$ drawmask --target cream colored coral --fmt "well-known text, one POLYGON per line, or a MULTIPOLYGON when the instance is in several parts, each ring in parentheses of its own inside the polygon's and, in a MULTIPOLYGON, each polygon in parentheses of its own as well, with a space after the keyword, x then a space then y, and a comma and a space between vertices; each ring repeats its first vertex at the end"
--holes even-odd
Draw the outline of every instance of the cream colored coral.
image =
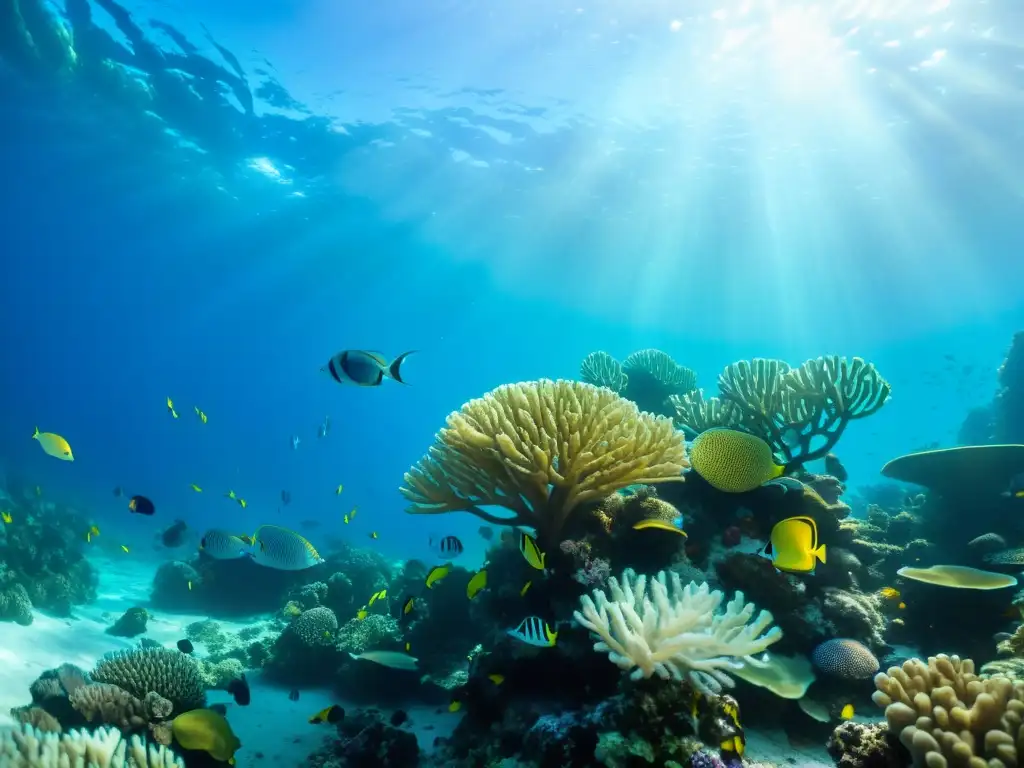
POLYGON ((889 728, 911 752, 915 766, 921 768, 1017 768, 1017 740, 1024 736, 1020 727, 1024 719, 1024 684, 1001 676, 982 679, 976 676, 972 660, 939 654, 926 662, 914 658, 875 676, 876 691, 872 697, 877 705, 884 707, 889 728))
POLYGON ((581 382, 540 380, 501 386, 450 415, 428 454, 406 473, 401 493, 413 503, 408 512, 424 515, 466 510, 491 523, 534 526, 543 535, 556 535, 573 509, 581 503, 603 497, 626 486, 681 479, 681 472, 687 465, 683 435, 675 431, 669 419, 640 412, 634 404, 609 390, 581 382), (513 514, 505 518, 484 510, 484 505, 507 508, 513 514))
POLYGON ((593 650, 608 653, 610 660, 624 670, 632 670, 632 679, 648 678, 657 673, 661 678, 687 679, 700 691, 713 694, 735 684, 726 670, 734 669, 782 638, 779 627, 772 627, 773 615, 764 609, 753 619, 755 605, 745 602, 742 592, 737 592, 723 612, 719 611, 724 595, 704 583, 699 586, 692 582, 683 588, 678 573, 661 573, 649 581, 627 568, 619 581, 612 576, 608 585, 611 598, 599 589, 581 599, 581 610, 574 613, 575 620, 600 638, 593 650))
POLYGON ((172 752, 164 747, 148 746, 136 736, 127 741, 116 728, 101 728, 92 733, 77 731, 61 734, 44 734, 24 724, 21 728, 0 734, 0 765, 4 768, 185 768, 185 763, 172 752))

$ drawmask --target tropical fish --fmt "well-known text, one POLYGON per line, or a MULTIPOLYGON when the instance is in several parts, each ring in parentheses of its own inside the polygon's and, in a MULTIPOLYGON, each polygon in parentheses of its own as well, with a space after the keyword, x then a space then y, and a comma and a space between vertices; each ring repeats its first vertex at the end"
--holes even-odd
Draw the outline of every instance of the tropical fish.
POLYGON ((243 509, 247 507, 247 501, 243 498, 239 497, 233 490, 229 490, 225 496, 230 499, 236 501, 243 509))
POLYGON ((734 731, 733 735, 722 740, 719 745, 722 752, 732 753, 741 758, 745 750, 745 735, 740 720, 738 703, 730 697, 725 697, 722 702, 721 712, 733 727, 734 731))
POLYGON ((299 436, 297 435, 292 435, 290 440, 293 450, 297 450, 301 441, 299 436))
POLYGON ((403 617, 409 616, 413 612, 415 605, 415 597, 409 595, 404 602, 402 607, 402 611, 403 617))
POLYGON ((425 584, 428 589, 432 589, 434 585, 446 577, 451 572, 451 566, 447 564, 433 567, 428 573, 425 580, 425 584))
POLYGON ((495 673, 487 676, 490 681, 497 686, 499 686, 503 683, 505 679, 504 675, 499 674, 495 673))
POLYGON ((187 582, 187 587, 189 591, 192 591, 193 587, 193 583, 191 580, 187 582))
POLYGON ((448 560, 453 559, 461 555, 464 549, 463 544, 457 536, 451 535, 447 535, 442 537, 437 537, 431 536, 429 540, 429 546, 438 556, 448 560))
POLYGON ((531 616, 524 619, 515 630, 508 630, 507 634, 530 645, 538 647, 553 647, 556 643, 558 633, 552 629, 544 620, 536 616, 531 616))
POLYGON ((161 534, 161 540, 164 545, 169 548, 175 548, 181 546, 184 542, 187 529, 187 524, 181 520, 177 520, 161 534))
POLYGON ((541 551, 535 538, 527 533, 521 531, 519 535, 519 549, 530 566, 538 570, 545 570, 546 554, 541 551))
POLYGON ((366 660, 384 666, 395 669, 404 670, 413 670, 417 669, 418 659, 405 653, 400 652, 377 650, 379 651, 369 651, 359 654, 348 653, 350 657, 356 660, 366 660))
POLYGON ((348 516, 350 520, 354 520, 354 518, 356 515, 358 510, 358 506, 354 506, 350 512, 348 516))
POLYGON ((326 723, 335 724, 342 721, 345 716, 345 710, 338 705, 332 704, 310 717, 308 721, 311 724, 319 724, 326 723))
POLYGON ((369 599, 368 605, 373 605, 378 599, 382 600, 387 598, 387 590, 385 589, 372 594, 369 599))
POLYGON ((5 524, 12 524, 13 520, 12 514, 8 511, 2 511, 0 514, 0 519, 2 519, 5 524))
POLYGON ((787 476, 772 479, 763 484, 763 487, 780 490, 784 493, 792 492, 801 494, 823 509, 829 510, 833 508, 813 487, 794 477, 787 476))
POLYGON ((340 495, 343 491, 344 488, 343 484, 339 484, 336 488, 335 493, 336 495, 340 495))
POLYGON ((42 432, 36 427, 32 438, 38 440, 45 453, 56 458, 67 461, 73 461, 74 459, 70 445, 64 438, 57 434, 46 432, 42 432))
POLYGON ((476 573, 470 580, 467 585, 466 591, 468 599, 473 600, 487 585, 487 571, 484 569, 476 573))
POLYGON ((677 526, 660 519, 653 518, 642 520, 631 527, 635 530, 659 530, 671 532, 687 537, 687 533, 677 526))
POLYGON ((176 419, 180 416, 176 411, 171 397, 168 396, 166 399, 166 404, 168 413, 172 416, 172 418, 176 419))
POLYGON ((378 533, 375 531, 369 533, 370 538, 375 540, 379 538, 378 533))
POLYGON ((189 485, 194 492, 201 493, 203 489, 196 484, 193 483, 189 485))
POLYGON ((738 493, 750 491, 769 481, 782 475, 785 468, 777 464, 770 446, 763 440, 748 433, 726 428, 713 428, 700 433, 691 444, 690 460, 692 469, 713 487, 723 492, 738 493))
POLYGON ((95 536, 100 535, 100 529, 96 525, 92 525, 85 533, 85 539, 87 543, 91 543, 91 539, 95 536))
POLYGON ((206 424, 208 420, 207 415, 203 411, 198 408, 198 406, 194 406, 194 410, 198 418, 202 424, 206 424))
POLYGON ((236 764, 234 754, 241 747, 241 743, 222 714, 212 708, 191 710, 178 715, 172 722, 173 737, 183 749, 205 751, 216 760, 232 765, 236 764))
POLYGON ((300 691, 297 689, 292 689, 289 693, 288 697, 290 701, 298 701, 300 697, 300 691))
POLYGON ((249 686, 244 673, 242 673, 239 678, 234 679, 229 682, 226 688, 227 692, 231 694, 238 705, 243 706, 249 705, 251 700, 251 694, 249 686))
POLYGON ((331 424, 329 416, 325 416, 324 420, 321 424, 318 429, 318 438, 325 438, 329 433, 331 424))
POLYGON ((362 621, 366 619, 369 614, 367 606, 364 606, 358 610, 356 616, 357 620, 362 621))
POLYGON ((155 507, 152 501, 145 497, 140 495, 136 495, 131 498, 128 505, 129 510, 133 513, 149 516, 155 514, 155 507))
POLYGON ((905 610, 907 606, 906 607, 906 603, 901 601, 897 606, 899 610, 905 610))
POLYGON ((264 525, 258 528, 253 536, 252 557, 257 564, 280 570, 302 570, 323 563, 324 560, 310 542, 298 533, 278 526, 264 525))
POLYGON ((848 703, 842 707, 840 714, 840 719, 844 720, 848 720, 854 718, 855 712, 853 705, 848 703))
POLYGON ((1002 498, 1024 498, 1024 473, 1020 473, 1012 478, 1006 490, 1001 493, 1002 498))
POLYGON ((400 383, 406 383, 402 380, 400 369, 403 362, 415 350, 402 353, 390 363, 379 353, 360 350, 345 350, 333 356, 321 370, 326 373, 337 383, 364 386, 380 386, 386 376, 400 383))
POLYGON ((453 700, 448 707, 448 712, 452 713, 456 713, 460 710, 462 706, 462 702, 459 700, 453 700))
POLYGON ((879 595, 885 599, 890 600, 895 600, 899 598, 901 594, 899 590, 891 586, 887 586, 879 589, 879 595))
POLYGON ((247 550, 250 545, 245 542, 243 538, 221 529, 209 529, 204 535, 200 542, 199 549, 206 554, 214 559, 221 560, 237 559, 245 556, 247 550))
POLYGON ((411 652, 411 644, 410 642, 406 642, 404 646, 404 648, 407 653, 411 652))
POLYGON ((523 586, 520 591, 520 597, 524 597, 532 585, 532 580, 526 582, 523 586))
POLYGON ((186 655, 193 653, 194 647, 191 641, 187 639, 182 639, 176 642, 177 649, 186 655))
POLYGON ((776 523, 771 532, 770 540, 760 554, 772 561, 778 571, 782 572, 814 574, 817 560, 826 563, 826 549, 824 544, 819 546, 817 526, 813 518, 805 516, 794 516, 776 523))
POLYGON ((129 547, 125 545, 121 544, 120 547, 125 554, 130 553, 129 547))

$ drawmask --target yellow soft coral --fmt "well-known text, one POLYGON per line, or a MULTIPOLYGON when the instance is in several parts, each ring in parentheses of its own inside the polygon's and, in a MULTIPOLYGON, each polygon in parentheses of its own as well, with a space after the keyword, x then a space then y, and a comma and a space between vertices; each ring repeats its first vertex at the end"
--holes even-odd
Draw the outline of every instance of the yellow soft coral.
POLYGON ((683 436, 674 430, 670 419, 640 412, 636 405, 607 389, 580 382, 541 380, 505 385, 465 404, 460 411, 451 413, 429 452, 405 475, 401 493, 413 503, 408 512, 423 515, 465 510, 491 523, 533 526, 544 539, 555 539, 570 514, 580 503, 597 499, 630 485, 679 480, 687 464, 683 436), (501 517, 481 508, 489 505, 509 509, 511 516, 501 517))

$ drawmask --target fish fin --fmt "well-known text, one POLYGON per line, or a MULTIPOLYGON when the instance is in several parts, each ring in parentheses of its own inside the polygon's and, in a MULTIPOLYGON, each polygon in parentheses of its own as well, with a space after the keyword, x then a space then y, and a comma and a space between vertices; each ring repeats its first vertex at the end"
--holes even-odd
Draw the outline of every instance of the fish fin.
POLYGON ((34 429, 33 439, 39 439, 39 438, 41 434, 39 429, 37 425, 34 429))
POLYGON ((416 350, 411 350, 403 353, 394 359, 388 367, 388 375, 394 380, 400 383, 407 384, 401 377, 400 368, 405 359, 410 355, 416 352, 416 350))
POLYGON ((819 559, 822 564, 826 564, 826 545, 822 544, 815 552, 815 556, 819 559))
POLYGON ((779 465, 777 464, 772 467, 771 478, 774 479, 779 478, 785 474, 786 469, 785 465, 779 465))

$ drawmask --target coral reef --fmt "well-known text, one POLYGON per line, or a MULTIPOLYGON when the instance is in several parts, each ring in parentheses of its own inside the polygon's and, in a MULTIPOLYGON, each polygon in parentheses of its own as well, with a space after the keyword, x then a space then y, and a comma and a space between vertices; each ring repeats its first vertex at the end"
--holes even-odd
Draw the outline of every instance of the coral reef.
POLYGON ((330 740, 320 749, 308 756, 305 764, 314 767, 327 768, 337 766, 349 766, 356 768, 413 768, 419 764, 419 747, 416 736, 411 732, 392 725, 382 712, 376 709, 364 709, 347 715, 338 725, 336 738, 330 740))
POLYGON ((582 381, 600 387, 605 387, 635 403, 641 411, 672 417, 674 411, 669 400, 670 396, 684 395, 696 389, 696 374, 690 369, 680 365, 666 353, 656 349, 644 349, 632 353, 621 363, 604 351, 593 352, 584 359, 580 371, 582 381))
POLYGON ((140 648, 109 653, 98 662, 91 674, 92 681, 111 684, 123 689, 138 699, 144 699, 151 691, 171 701, 173 706, 172 716, 205 706, 205 696, 203 682, 196 662, 188 656, 175 650, 159 648, 140 648))
POLYGON ((90 768, 185 768, 185 762, 163 746, 148 745, 136 735, 126 739, 116 728, 101 728, 93 732, 75 731, 60 734, 39 732, 26 724, 20 728, 0 734, 0 763, 6 768, 61 768, 86 765, 90 768))
POLYGON ((854 722, 845 722, 837 726, 831 735, 827 744, 827 749, 838 768, 903 768, 910 763, 910 756, 899 742, 889 731, 888 726, 884 723, 869 724, 854 722))
POLYGON ((683 437, 673 429, 671 420, 640 412, 633 403, 606 389, 579 382, 542 380, 501 386, 450 415, 429 453, 406 474, 402 494, 413 503, 407 511, 416 514, 434 514, 465 510, 488 522, 535 527, 543 543, 556 543, 568 517, 579 504, 598 499, 629 485, 678 480, 687 465, 683 437), (492 505, 507 509, 512 515, 502 518, 481 508, 492 505))
POLYGON ((144 608, 138 606, 127 609, 124 613, 114 624, 106 629, 107 634, 123 637, 134 637, 146 631, 149 614, 144 608))

